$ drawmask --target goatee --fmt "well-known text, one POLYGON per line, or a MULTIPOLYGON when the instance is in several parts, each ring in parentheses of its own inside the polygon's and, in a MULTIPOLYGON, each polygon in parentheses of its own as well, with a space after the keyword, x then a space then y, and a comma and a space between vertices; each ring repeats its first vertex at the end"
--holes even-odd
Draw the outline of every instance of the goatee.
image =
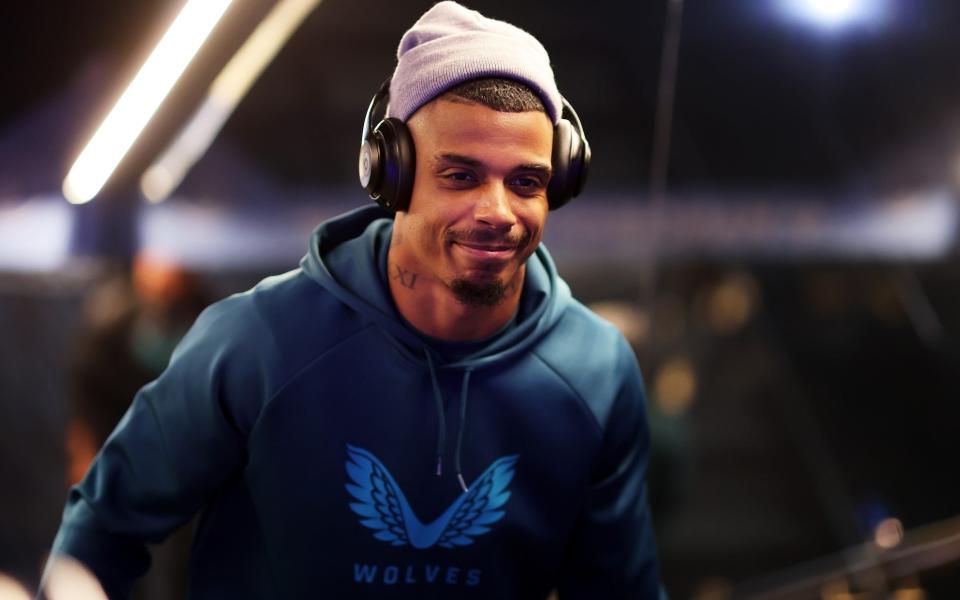
POLYGON ((491 307, 499 305, 505 300, 508 288, 498 279, 478 283, 465 278, 458 278, 451 282, 450 288, 459 302, 465 305, 473 307, 491 307))

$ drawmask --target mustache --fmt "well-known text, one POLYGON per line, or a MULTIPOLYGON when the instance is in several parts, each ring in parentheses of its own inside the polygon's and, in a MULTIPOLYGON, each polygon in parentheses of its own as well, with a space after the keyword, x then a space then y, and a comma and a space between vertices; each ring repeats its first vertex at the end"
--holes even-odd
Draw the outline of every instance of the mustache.
POLYGON ((504 233, 486 229, 460 229, 458 230, 448 230, 445 237, 448 242, 470 243, 495 246, 499 246, 520 247, 526 245, 532 237, 532 233, 528 231, 512 233, 504 233))

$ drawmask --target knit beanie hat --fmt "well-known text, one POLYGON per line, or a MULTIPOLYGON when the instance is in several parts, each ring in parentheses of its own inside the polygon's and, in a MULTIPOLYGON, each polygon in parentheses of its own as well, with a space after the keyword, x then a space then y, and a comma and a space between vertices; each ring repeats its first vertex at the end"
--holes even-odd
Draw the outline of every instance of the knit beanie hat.
POLYGON ((419 108, 449 89, 468 80, 486 77, 501 77, 516 80, 530 87, 541 99, 553 123, 558 124, 562 110, 561 99, 546 50, 531 34, 509 23, 488 18, 455 2, 448 0, 434 5, 402 37, 397 52, 398 62, 390 83, 390 98, 387 115, 405 121, 419 108))

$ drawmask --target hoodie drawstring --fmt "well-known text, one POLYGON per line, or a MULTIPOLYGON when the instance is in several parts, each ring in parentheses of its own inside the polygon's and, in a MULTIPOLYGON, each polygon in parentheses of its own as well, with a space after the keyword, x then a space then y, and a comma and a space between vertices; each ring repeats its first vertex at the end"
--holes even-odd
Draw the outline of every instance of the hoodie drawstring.
MULTIPOLYGON (((438 420, 436 455, 437 459, 436 476, 442 476, 442 461, 445 453, 446 437, 446 419, 443 400, 439 386, 436 371, 430 351, 425 348, 424 352, 427 362, 433 388, 438 420)), ((466 423, 466 417, 469 383, 473 367, 467 367, 465 371, 461 389, 459 423, 455 450, 454 463, 456 476, 464 493, 469 491, 462 474, 461 461, 461 454, 466 423)))
POLYGON ((472 367, 465 370, 461 391, 459 425, 458 429, 455 453, 455 469, 457 477, 464 492, 468 492, 468 488, 465 482, 462 474, 461 463, 461 452, 466 424, 466 416, 469 381, 472 371, 472 367))
POLYGON ((445 451, 446 435, 446 429, 445 414, 442 397, 439 387, 435 370, 430 351, 425 348, 424 351, 427 361, 433 387, 438 419, 438 425, 436 454, 437 460, 436 473, 437 477, 442 475, 442 462, 445 451))

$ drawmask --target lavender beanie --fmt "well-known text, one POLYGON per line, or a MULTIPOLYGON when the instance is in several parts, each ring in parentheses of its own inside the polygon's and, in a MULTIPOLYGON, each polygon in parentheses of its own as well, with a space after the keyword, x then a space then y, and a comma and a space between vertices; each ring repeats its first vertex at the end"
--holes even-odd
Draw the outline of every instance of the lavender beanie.
POLYGON ((558 123, 561 115, 561 99, 546 50, 531 34, 509 23, 488 18, 455 2, 447 0, 434 5, 403 36, 397 51, 398 63, 391 80, 388 115, 405 121, 419 108, 452 87, 468 80, 484 77, 503 77, 516 80, 527 85, 540 96, 553 123, 558 123))

